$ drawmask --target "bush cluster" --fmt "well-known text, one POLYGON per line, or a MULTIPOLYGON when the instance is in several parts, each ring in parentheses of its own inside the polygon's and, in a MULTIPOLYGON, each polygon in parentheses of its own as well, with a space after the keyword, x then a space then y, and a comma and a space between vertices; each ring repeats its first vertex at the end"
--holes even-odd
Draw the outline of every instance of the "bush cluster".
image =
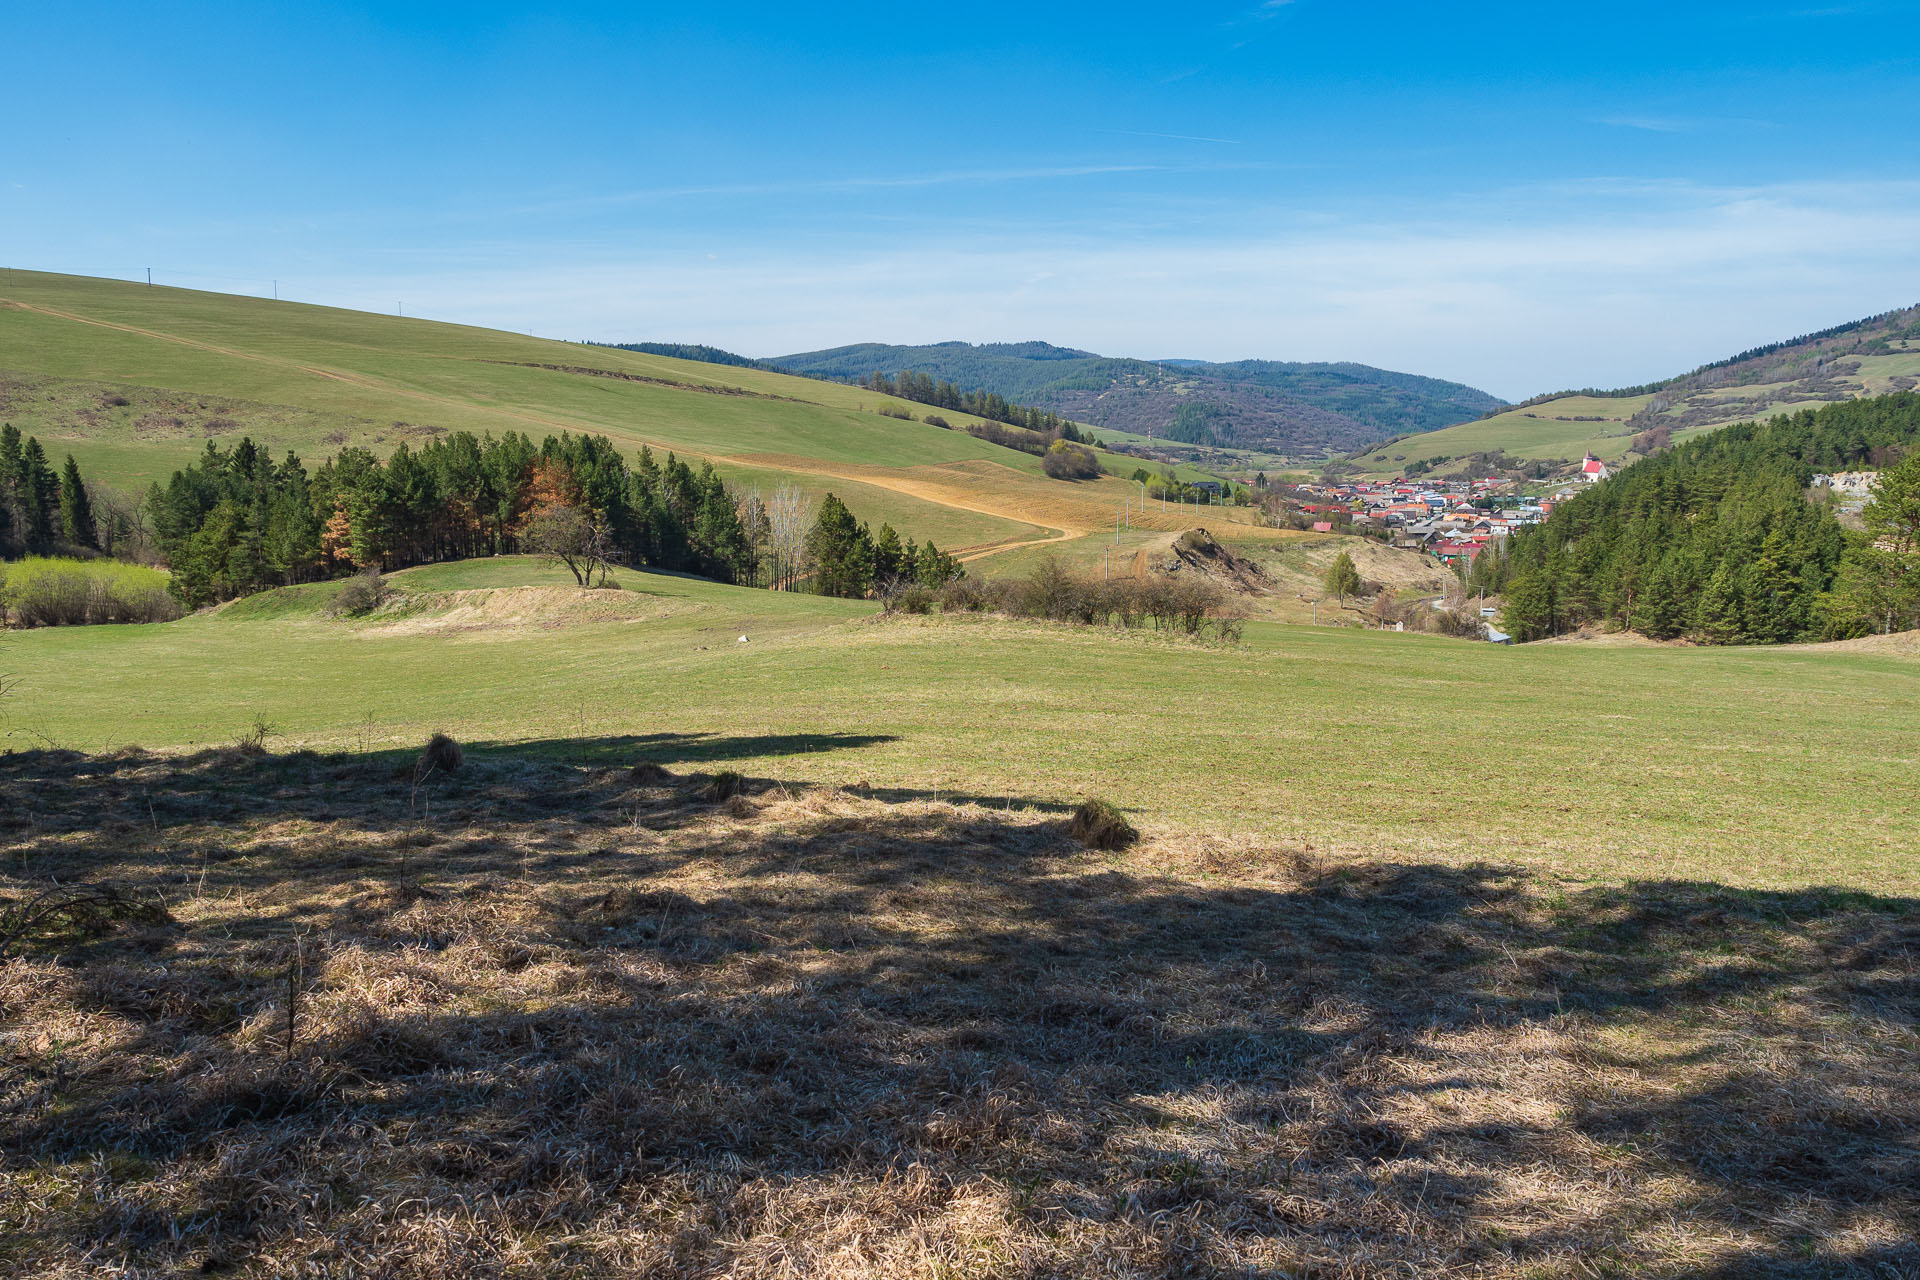
POLYGON ((1090 449, 1061 440, 1055 440, 1042 458, 1043 472, 1053 479, 1091 479, 1101 474, 1101 466, 1096 456, 1090 449))
POLYGON ((384 580, 375 567, 369 567, 350 580, 335 597, 328 611, 335 617, 356 617, 364 615, 379 606, 386 598, 388 591, 384 580))
MULTIPOLYGON (((1210 635, 1229 642, 1240 639, 1244 622, 1220 586, 1196 574, 1156 575, 1143 579, 1100 580, 1076 575, 1051 558, 1023 579, 960 579, 943 584, 933 596, 942 613, 989 613, 1090 626, 1109 625, 1130 629, 1145 626, 1192 636, 1210 635)), ((895 606, 902 612, 927 612, 918 598, 895 606)))
POLYGON ((168 591, 166 575, 159 571, 117 562, 34 557, 0 567, 0 610, 15 626, 29 627, 172 621, 182 615, 181 607, 168 591))

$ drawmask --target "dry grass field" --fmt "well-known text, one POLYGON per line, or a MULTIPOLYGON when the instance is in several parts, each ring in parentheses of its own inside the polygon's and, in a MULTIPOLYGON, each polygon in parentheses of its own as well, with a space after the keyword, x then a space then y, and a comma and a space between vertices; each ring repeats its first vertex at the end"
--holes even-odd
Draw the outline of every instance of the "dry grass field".
POLYGON ((413 752, 275 754, 253 743, 183 755, 26 751, 0 757, 1 885, 15 904, 58 884, 113 888, 146 912, 75 910, 6 934, 0 973, 0 1271, 21 1276, 1594 1276, 1912 1275, 1920 1264, 1920 1095, 1914 1088, 1920 918, 1915 901, 1836 891, 1741 891, 1676 881, 1570 889, 1499 867, 1347 858, 1249 840, 1156 837, 1114 854, 1081 849, 1051 806, 933 800, 875 778, 857 789, 750 778, 722 801, 709 761, 795 758, 832 743, 648 734, 472 753, 458 770, 419 772, 413 752))

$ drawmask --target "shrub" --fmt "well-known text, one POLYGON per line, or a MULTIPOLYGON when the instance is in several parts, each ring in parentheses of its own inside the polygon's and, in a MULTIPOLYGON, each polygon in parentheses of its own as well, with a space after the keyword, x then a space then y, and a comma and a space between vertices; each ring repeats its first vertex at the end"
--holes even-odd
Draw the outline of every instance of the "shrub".
POLYGON ((1101 467, 1095 454, 1087 448, 1056 439, 1044 455, 1042 463, 1044 473, 1051 478, 1072 480, 1094 478, 1101 474, 1101 467))
POLYGON ((1021 428, 1014 428, 991 422, 968 425, 967 433, 983 440, 1037 456, 1043 456, 1049 448, 1049 438, 1043 434, 1021 428))
POLYGON ((235 748, 244 755, 259 757, 267 754, 266 740, 276 732, 262 717, 256 717, 250 728, 236 739, 235 748))
POLYGON ((1089 848, 1107 851, 1117 851, 1138 842, 1139 833, 1126 819, 1116 805, 1101 799, 1089 799, 1078 806, 1073 815, 1069 827, 1072 837, 1089 848))
POLYGON ((459 770, 464 762, 463 752, 458 743, 448 735, 436 733, 427 742, 416 764, 415 776, 422 779, 434 772, 449 773, 459 770))
POLYGON ((951 429, 951 424, 943 417, 939 415, 928 414, 923 417, 922 421, 928 425, 934 426, 945 429, 951 429))
POLYGON ((387 598, 388 590, 376 566, 369 566, 346 584, 336 596, 329 612, 338 617, 359 617, 375 609, 387 598))
POLYGON ((967 612, 976 613, 988 611, 991 607, 989 599, 989 583, 985 580, 962 578, 948 581, 937 590, 937 601, 942 612, 967 612))
POLYGON ((880 415, 895 419, 912 421, 912 414, 904 408, 892 405, 881 405, 878 410, 880 415))
POLYGON ((929 614, 938 596, 934 589, 916 584, 890 592, 882 599, 885 611, 919 615, 929 614))
POLYGON ((8 566, 0 583, 0 607, 17 626, 28 627, 171 621, 181 616, 182 609, 167 591, 167 576, 158 570, 105 559, 88 560, 32 557, 8 566))

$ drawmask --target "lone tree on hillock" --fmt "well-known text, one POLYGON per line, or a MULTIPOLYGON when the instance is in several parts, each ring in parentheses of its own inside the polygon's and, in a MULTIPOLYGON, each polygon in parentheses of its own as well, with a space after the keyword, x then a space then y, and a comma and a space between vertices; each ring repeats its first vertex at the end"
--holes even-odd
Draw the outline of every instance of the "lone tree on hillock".
POLYGON ((583 588, 604 585, 616 552, 614 541, 604 521, 590 509, 570 504, 561 504, 546 509, 529 521, 521 536, 522 546, 529 551, 566 565, 583 588))
POLYGON ((1358 594, 1362 589, 1363 583, 1350 554, 1341 550, 1323 576, 1323 586, 1327 592, 1334 595, 1343 603, 1348 595, 1358 594))

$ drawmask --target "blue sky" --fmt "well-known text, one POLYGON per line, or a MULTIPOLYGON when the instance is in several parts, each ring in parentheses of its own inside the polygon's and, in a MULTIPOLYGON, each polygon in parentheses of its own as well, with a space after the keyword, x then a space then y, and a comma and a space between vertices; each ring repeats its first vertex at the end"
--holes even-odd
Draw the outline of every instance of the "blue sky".
POLYGON ((1555 5, 1201 1, 1184 5, 759 6, 261 5, 13 5, 0 18, 0 262, 188 285, 379 309, 583 338, 705 341, 759 355, 858 341, 1047 340, 1119 355, 1354 360, 1469 381, 1511 398, 1569 385, 1638 383, 1765 341, 1920 300, 1920 0, 1555 5))

